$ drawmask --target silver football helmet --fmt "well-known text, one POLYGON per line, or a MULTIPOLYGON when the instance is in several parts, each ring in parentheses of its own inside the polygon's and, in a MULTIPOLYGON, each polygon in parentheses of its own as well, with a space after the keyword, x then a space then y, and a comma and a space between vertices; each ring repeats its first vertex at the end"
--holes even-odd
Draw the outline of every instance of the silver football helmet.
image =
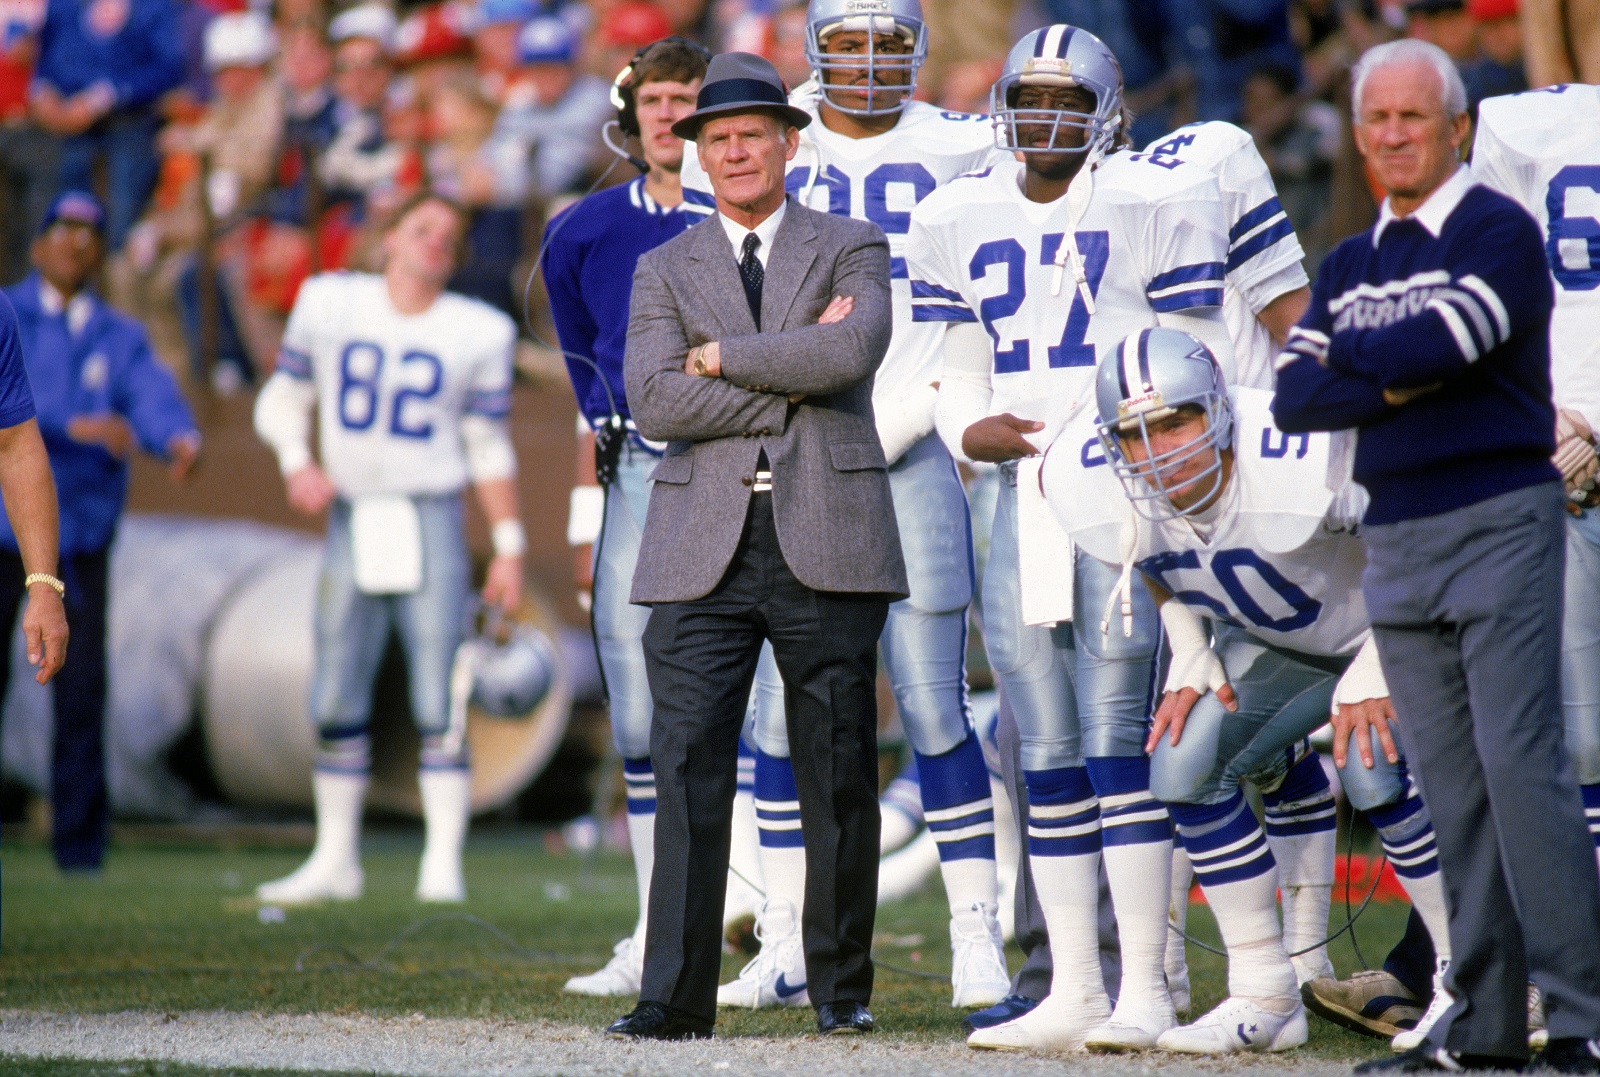
POLYGON ((928 43, 919 0, 811 0, 807 12, 806 56, 817 76, 819 89, 832 107, 851 115, 882 115, 903 111, 913 97, 919 70, 927 59, 928 43), (828 77, 830 72, 853 78, 865 71, 866 84, 858 89, 866 98, 865 107, 842 106, 829 94, 828 77), (867 32, 867 52, 849 56, 825 52, 827 39, 840 30, 867 32), (876 37, 880 34, 894 34, 911 46, 909 53, 893 54, 877 52, 876 37), (904 82, 880 80, 880 75, 904 75, 904 82))
POLYGON ((472 685, 469 702, 491 716, 503 718, 524 718, 544 700, 554 681, 556 666, 555 652, 548 638, 536 628, 507 621, 502 624, 493 623, 498 618, 490 617, 484 631, 460 645, 469 653, 472 664, 472 685))
POLYGON ((1182 330, 1155 326, 1129 336, 1100 362, 1096 374, 1097 430, 1107 458, 1137 512, 1155 521, 1189 515, 1211 504, 1223 481, 1221 450, 1232 447, 1233 415, 1221 369, 1205 344, 1182 330), (1199 407, 1204 413, 1207 428, 1201 436, 1159 453, 1150 440, 1150 426, 1187 406, 1199 407), (1206 494, 1184 510, 1172 505, 1170 494, 1209 481, 1206 494), (1195 474, 1184 474, 1177 484, 1172 481, 1191 460, 1210 449, 1213 460, 1195 474), (1143 443, 1142 459, 1131 460, 1124 449, 1127 442, 1143 443))
POLYGON ((1009 52, 1001 76, 992 89, 990 110, 999 148, 1024 153, 1085 153, 1093 161, 1113 148, 1122 119, 1122 74, 1116 57, 1099 38, 1085 30, 1058 23, 1032 32, 1022 38, 1009 52), (1024 84, 1057 87, 1081 87, 1094 95, 1095 107, 1093 113, 1051 109, 1019 110, 1013 106, 1018 92, 1024 84), (1018 126, 1051 124, 1051 139, 1042 147, 1025 145, 1018 126), (1085 131, 1084 147, 1072 151, 1055 147, 1056 134, 1063 128, 1085 131))

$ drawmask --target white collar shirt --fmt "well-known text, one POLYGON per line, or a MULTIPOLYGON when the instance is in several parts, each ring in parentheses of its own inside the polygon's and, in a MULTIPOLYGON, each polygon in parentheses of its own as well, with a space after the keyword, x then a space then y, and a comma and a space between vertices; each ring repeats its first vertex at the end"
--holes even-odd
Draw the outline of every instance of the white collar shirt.
POLYGON ((48 315, 61 316, 64 311, 69 333, 74 337, 80 335, 94 311, 94 300, 82 289, 74 295, 70 301, 64 299, 60 292, 41 277, 39 281, 39 297, 41 309, 48 315))
POLYGON ((719 211, 718 217, 731 244, 736 262, 742 261, 744 238, 753 232, 761 241, 755 253, 764 270, 767 266, 773 241, 787 209, 787 198, 779 204, 777 209, 753 229, 749 229, 735 222, 719 211))
MULTIPOLYGON (((1440 236, 1446 220, 1476 181, 1468 167, 1462 163, 1449 178, 1432 192, 1408 217, 1421 225, 1436 239, 1440 236)), ((1376 248, 1386 227, 1400 218, 1393 211, 1390 198, 1386 197, 1381 205, 1379 218, 1373 229, 1372 244, 1376 248)))

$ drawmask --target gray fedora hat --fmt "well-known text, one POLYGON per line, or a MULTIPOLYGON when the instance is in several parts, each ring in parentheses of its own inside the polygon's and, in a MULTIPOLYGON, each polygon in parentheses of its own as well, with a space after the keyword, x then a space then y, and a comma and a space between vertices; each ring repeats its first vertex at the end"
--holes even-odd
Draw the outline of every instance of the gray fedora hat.
POLYGON ((805 128, 811 121, 811 116, 802 110, 789 105, 784 85, 774 66, 764 58, 750 53, 734 52, 721 54, 712 58, 698 94, 696 110, 673 125, 672 132, 680 138, 694 139, 705 121, 718 116, 753 111, 765 111, 775 114, 795 128, 805 128))

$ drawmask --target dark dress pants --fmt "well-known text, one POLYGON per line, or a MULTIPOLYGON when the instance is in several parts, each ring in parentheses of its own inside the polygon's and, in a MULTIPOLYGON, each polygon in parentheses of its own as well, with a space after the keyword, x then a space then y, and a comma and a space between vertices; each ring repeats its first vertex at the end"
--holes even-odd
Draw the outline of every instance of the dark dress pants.
MULTIPOLYGON (((57 864, 64 869, 94 869, 100 866, 107 841, 108 805, 104 763, 103 738, 106 697, 106 640, 109 549, 62 557, 60 573, 66 588, 66 612, 71 635, 65 664, 53 680, 54 710, 51 786, 53 821, 52 845, 57 864)), ((24 566, 18 553, 0 550, 0 623, 15 628, 24 599, 24 566)), ((0 666, 0 701, 9 684, 9 633, 8 646, 0 666)))
POLYGON ((710 1020, 715 1014, 738 741, 762 642, 770 639, 785 686, 787 724, 805 842, 807 874, 802 930, 810 1000, 817 1006, 836 1000, 869 1001, 874 980, 870 953, 876 906, 879 831, 876 726, 876 645, 888 612, 885 595, 819 592, 802 585, 789 570, 779 548, 770 495, 756 494, 733 561, 716 589, 701 599, 654 606, 642 641, 654 706, 650 751, 656 778, 655 866, 652 877, 641 1001, 656 1001, 710 1020))

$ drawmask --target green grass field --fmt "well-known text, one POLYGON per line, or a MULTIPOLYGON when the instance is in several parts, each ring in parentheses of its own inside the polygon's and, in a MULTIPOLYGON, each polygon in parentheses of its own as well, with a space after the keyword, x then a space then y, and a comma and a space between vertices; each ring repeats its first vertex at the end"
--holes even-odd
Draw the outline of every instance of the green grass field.
MULTIPOLYGON (((250 895, 257 883, 286 873, 301 861, 304 850, 114 847, 99 877, 61 876, 42 846, 0 845, 3 888, 0 1009, 71 1013, 223 1011, 529 1019, 597 1027, 630 1008, 629 1000, 590 1000, 560 993, 567 976, 596 968, 633 923, 635 898, 628 863, 620 854, 554 856, 546 852, 536 830, 483 828, 471 838, 466 862, 471 901, 459 911, 442 912, 411 900, 421 834, 407 830, 379 831, 364 844, 368 891, 361 901, 290 911, 282 921, 264 920, 250 895)), ((949 1007, 947 911, 936 879, 913 900, 884 907, 878 916, 878 986, 873 1006, 882 1036, 910 1042, 959 1042, 965 1035, 960 1012, 949 1007), (909 975, 896 969, 932 973, 937 979, 909 975)), ((776 1012, 723 1011, 717 1032, 725 1036, 801 1036, 815 1027, 807 1009, 776 1012)), ((1310 1056, 1345 1061, 1377 1056, 1386 1046, 1313 1018, 1310 1056)), ((1366 960, 1378 962, 1401 930, 1405 906, 1374 903, 1358 924, 1366 960)), ((1198 1014, 1226 993, 1221 959, 1189 947, 1198 1014)), ((123 1069, 98 1063, 30 1062, 4 1061, 6 1073, 101 1074, 158 1072, 136 1062, 123 1069)), ((1191 934, 1215 943, 1214 925, 1203 905, 1191 914, 1191 934)), ((1342 974, 1358 966, 1347 936, 1334 943, 1334 959, 1342 974)), ((724 978, 738 973, 743 957, 725 957, 724 978)), ((179 1068, 158 1071, 182 1074, 225 1072, 179 1068)), ((1334 921, 1343 923, 1343 906, 1336 895, 1334 921)))

